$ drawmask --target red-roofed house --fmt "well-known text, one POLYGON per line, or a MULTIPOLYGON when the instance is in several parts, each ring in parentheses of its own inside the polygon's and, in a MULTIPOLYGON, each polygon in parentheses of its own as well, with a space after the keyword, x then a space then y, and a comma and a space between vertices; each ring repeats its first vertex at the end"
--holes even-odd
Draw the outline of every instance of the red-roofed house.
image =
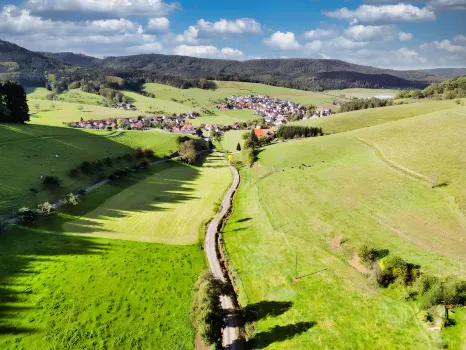
POLYGON ((260 129, 257 128, 253 129, 256 136, 259 139, 263 137, 272 138, 274 138, 275 134, 274 134, 273 130, 269 129, 260 129))

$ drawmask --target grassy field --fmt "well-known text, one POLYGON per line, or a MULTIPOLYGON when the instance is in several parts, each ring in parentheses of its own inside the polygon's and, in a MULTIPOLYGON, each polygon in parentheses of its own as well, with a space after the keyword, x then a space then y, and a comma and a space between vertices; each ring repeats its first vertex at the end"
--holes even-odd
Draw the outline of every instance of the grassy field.
POLYGON ((244 141, 241 136, 245 133, 250 133, 250 131, 244 130, 233 130, 226 132, 223 136, 222 140, 220 143, 216 142, 216 146, 226 152, 236 152, 237 144, 240 143, 241 148, 243 145, 244 141))
POLYGON ((193 125, 199 126, 201 124, 210 124, 231 125, 236 122, 249 121, 259 118, 250 110, 232 110, 230 111, 216 111, 216 115, 205 115, 198 118, 192 120, 193 125))
POLYGON ((144 96, 135 92, 129 91, 124 91, 124 95, 134 100, 133 104, 143 113, 146 114, 159 115, 166 114, 170 115, 174 113, 181 113, 188 112, 192 110, 190 107, 170 100, 166 100, 158 98, 152 98, 144 96))
MULTIPOLYGON (((47 200, 54 201, 70 191, 79 189, 98 181, 101 173, 90 176, 82 176, 73 179, 68 176, 69 170, 78 166, 84 161, 100 160, 106 157, 115 157, 134 152, 134 148, 138 147, 151 146, 157 155, 161 156, 170 155, 177 149, 176 140, 176 135, 157 131, 143 132, 134 131, 114 132, 90 132, 74 129, 40 125, 6 125, 0 125, 0 161, 2 165, 0 169, 0 213, 10 213, 24 205, 33 205, 47 200), (63 182, 58 190, 51 191, 42 188, 40 177, 49 175, 56 176, 63 182), (29 189, 34 187, 40 192, 36 194, 32 193, 29 189)), ((110 173, 113 168, 129 166, 125 161, 116 162, 108 169, 104 169, 110 173)))
POLYGON ((172 166, 130 186, 78 220, 72 221, 65 227, 65 231, 87 234, 96 237, 125 239, 148 242, 156 242, 170 244, 192 244, 197 242, 199 237, 199 228, 212 217, 214 210, 214 203, 219 203, 231 180, 230 170, 220 158, 211 155, 202 167, 178 166, 172 166))
MULTIPOLYGON (((422 266, 423 271, 440 275, 451 274, 466 278, 466 219, 464 209, 460 207, 464 194, 459 189, 466 187, 464 155, 464 132, 466 121, 461 111, 450 110, 339 134, 269 146, 262 151, 254 168, 242 170, 242 184, 234 202, 235 210, 224 231, 228 254, 237 273, 240 303, 252 307, 258 303, 269 305, 271 317, 256 319, 256 334, 250 342, 257 348, 353 348, 403 349, 434 348, 445 342, 438 333, 429 332, 424 324, 419 321, 419 311, 414 303, 409 303, 380 288, 350 265, 352 249, 364 243, 377 248, 384 248, 408 261, 422 266), (431 176, 432 171, 447 175, 448 186, 432 189, 428 181, 411 173, 431 176), (359 140, 363 139, 379 146, 382 152, 359 140), (299 282, 293 282, 293 277, 299 277, 299 282)), ((453 328, 451 337, 460 338, 461 328, 453 328)), ((442 336, 449 339, 450 335, 445 332, 442 336)))
MULTIPOLYGON (((41 349, 86 348, 131 349, 137 348, 194 349, 194 333, 189 316, 193 284, 200 272, 205 267, 203 252, 196 246, 180 246, 86 237, 64 228, 72 228, 68 223, 92 211, 123 190, 135 178, 102 187, 88 194, 78 207, 62 209, 57 219, 39 223, 37 228, 25 228, 15 227, 3 233, 0 248, 0 348, 14 349, 41 349)), ((180 179, 178 187, 185 191, 180 179)), ((166 237, 172 233, 166 230, 166 237)), ((133 176, 144 177, 140 173, 133 176)))
POLYGON ((341 132, 368 127, 376 125, 425 114, 459 107, 454 101, 430 101, 387 107, 369 109, 344 113, 332 115, 327 117, 307 120, 297 122, 296 124, 309 126, 322 127, 325 133, 341 132))
POLYGON ((337 90, 328 90, 324 92, 337 97, 346 98, 368 98, 373 97, 379 95, 390 96, 394 97, 399 90, 391 89, 374 89, 352 88, 347 89, 337 90))

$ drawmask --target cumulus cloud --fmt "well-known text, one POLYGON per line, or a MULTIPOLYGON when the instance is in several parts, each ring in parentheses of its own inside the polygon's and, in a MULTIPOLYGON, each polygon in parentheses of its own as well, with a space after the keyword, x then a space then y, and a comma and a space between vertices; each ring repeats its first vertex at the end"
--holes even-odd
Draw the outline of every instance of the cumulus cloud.
POLYGON ((413 35, 412 33, 402 32, 402 31, 398 33, 398 39, 401 41, 408 41, 412 40, 414 36, 413 35))
POLYGON ((26 8, 31 10, 36 13, 71 12, 81 12, 94 13, 109 16, 117 16, 126 17, 130 16, 147 17, 154 17, 163 16, 177 9, 181 9, 181 5, 178 2, 170 3, 165 2, 162 0, 77 0, 27 0, 25 4, 26 8))
POLYGON ((175 40, 180 43, 198 44, 199 42, 198 33, 199 35, 199 30, 194 26, 190 26, 181 34, 177 35, 175 40))
POLYGON ((197 24, 200 31, 207 33, 230 34, 258 34, 262 33, 261 24, 255 20, 250 18, 241 18, 233 20, 220 19, 219 21, 213 22, 205 21, 204 19, 200 19, 197 24))
POLYGON ((172 52, 177 55, 210 58, 218 58, 239 59, 244 58, 244 54, 239 50, 227 47, 219 50, 217 47, 209 45, 201 45, 193 46, 185 45, 181 45, 176 47, 172 52))
POLYGON ((338 30, 332 29, 323 29, 319 28, 317 29, 311 30, 304 33, 304 37, 309 40, 315 40, 323 38, 329 38, 334 37, 338 35, 338 30))
POLYGON ((275 48, 282 50, 295 50, 301 47, 301 46, 296 39, 293 32, 282 33, 284 32, 277 31, 271 35, 271 36, 264 40, 264 43, 269 46, 275 48))
POLYGON ((367 26, 361 25, 355 25, 350 27, 345 30, 344 35, 349 38, 358 41, 368 41, 379 40, 389 38, 393 35, 395 31, 397 31, 396 27, 391 25, 385 25, 375 26, 371 25, 367 26))
POLYGON ((169 26, 169 20, 165 17, 159 17, 157 18, 150 18, 148 22, 147 29, 148 30, 152 32, 163 32, 168 30, 169 26))
POLYGON ((457 36, 453 37, 452 41, 457 44, 459 44, 466 45, 466 36, 461 34, 459 35, 455 35, 457 36))
POLYGON ((399 3, 401 4, 376 6, 370 5, 363 5, 354 10, 350 10, 347 8, 342 8, 335 11, 324 11, 324 14, 332 18, 352 21, 352 23, 386 23, 422 21, 435 19, 435 13, 425 8, 421 8, 408 4, 399 3))

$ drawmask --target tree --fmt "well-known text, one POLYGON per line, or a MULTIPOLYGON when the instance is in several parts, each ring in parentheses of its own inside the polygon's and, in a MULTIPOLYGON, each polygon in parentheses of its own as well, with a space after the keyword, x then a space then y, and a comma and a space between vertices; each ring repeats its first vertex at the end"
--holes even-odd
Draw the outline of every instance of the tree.
POLYGON ((238 141, 236 149, 237 151, 241 151, 241 146, 239 142, 238 141))
POLYGON ((23 224, 28 225, 32 225, 36 222, 37 214, 32 210, 26 207, 21 207, 16 214, 16 216, 20 221, 23 224))
POLYGON ((54 206, 47 201, 43 203, 38 205, 37 212, 39 214, 44 216, 48 216, 54 213, 55 209, 54 206))
POLYGON ((188 140, 190 141, 185 141, 180 143, 179 148, 179 152, 181 159, 188 163, 189 164, 194 164, 197 158, 197 153, 195 148, 195 144, 194 140, 188 140))
POLYGON ((78 197, 71 192, 65 195, 64 202, 67 204, 75 206, 79 203, 79 201, 78 197))
POLYGON ((40 106, 38 105, 40 104, 35 104, 36 113, 37 112, 38 112, 40 106))
POLYGON ((0 84, 0 122, 15 123, 23 123, 29 120, 29 108, 27 104, 27 100, 25 91, 23 87, 17 83, 13 82, 5 82, 0 84))
POLYGON ((259 143, 259 140, 256 135, 254 129, 252 129, 250 135, 250 139, 253 146, 254 149, 259 143))
POLYGON ((53 104, 51 105, 52 109, 55 109, 55 104, 53 104))
POLYGON ((80 111, 82 111, 84 107, 81 105, 80 105, 76 108, 80 111))
POLYGON ((212 345, 221 346, 222 342, 222 330, 225 326, 224 313, 221 307, 220 297, 224 292, 226 288, 225 284, 221 280, 217 279, 209 271, 204 271, 199 278, 194 287, 194 298, 191 309, 191 315, 194 326, 196 327, 202 340, 205 345, 212 345))

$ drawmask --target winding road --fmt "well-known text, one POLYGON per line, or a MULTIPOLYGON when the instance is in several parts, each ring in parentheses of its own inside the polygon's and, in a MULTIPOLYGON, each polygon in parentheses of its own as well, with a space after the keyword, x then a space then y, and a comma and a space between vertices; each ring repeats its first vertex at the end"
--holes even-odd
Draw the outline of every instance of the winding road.
MULTIPOLYGON (((205 249, 212 274, 217 278, 223 281, 226 280, 217 255, 216 243, 218 231, 217 230, 220 223, 229 210, 231 205, 232 199, 240 183, 240 177, 237 169, 225 160, 224 161, 229 167, 234 176, 233 182, 226 194, 222 202, 222 208, 213 219, 207 229, 205 243, 205 249)), ((224 330, 223 337, 223 346, 232 350, 238 349, 237 337, 235 317, 231 312, 228 312, 226 322, 227 326, 224 330)), ((233 310, 233 303, 230 297, 223 295, 221 298, 221 304, 223 309, 227 311, 233 310)), ((216 153, 220 156, 224 155, 221 153, 216 153)))

